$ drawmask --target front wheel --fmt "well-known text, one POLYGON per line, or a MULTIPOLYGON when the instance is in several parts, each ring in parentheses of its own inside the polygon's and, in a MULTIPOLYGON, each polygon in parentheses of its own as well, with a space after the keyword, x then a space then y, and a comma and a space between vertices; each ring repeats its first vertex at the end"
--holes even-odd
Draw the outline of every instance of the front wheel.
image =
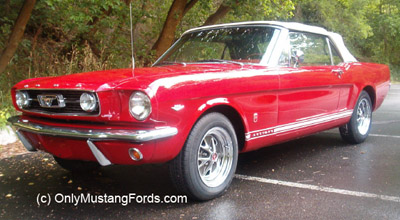
POLYGON ((362 91, 356 105, 351 118, 349 122, 345 125, 339 128, 340 133, 342 138, 346 141, 352 144, 357 144, 361 143, 365 141, 369 134, 372 122, 372 103, 370 97, 366 91, 362 91))
POLYGON ((238 154, 238 144, 234 128, 228 119, 223 115, 219 113, 210 113, 201 118, 194 126, 183 148, 179 154, 170 164, 170 173, 172 181, 177 189, 182 193, 186 194, 193 199, 198 200, 207 200, 215 198, 223 194, 230 185, 236 170, 238 154))

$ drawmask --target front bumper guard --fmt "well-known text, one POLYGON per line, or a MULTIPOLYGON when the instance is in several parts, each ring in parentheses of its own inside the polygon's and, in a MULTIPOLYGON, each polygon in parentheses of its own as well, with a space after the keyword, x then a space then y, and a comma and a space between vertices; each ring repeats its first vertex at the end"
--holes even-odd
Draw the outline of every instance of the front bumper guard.
POLYGON ((93 129, 81 129, 65 127, 48 126, 31 122, 27 119, 23 119, 19 116, 13 116, 8 119, 8 121, 12 126, 23 144, 28 151, 36 151, 32 144, 28 141, 20 131, 25 131, 45 135, 86 139, 89 147, 99 163, 103 166, 110 165, 111 163, 94 144, 93 141, 110 140, 122 140, 134 142, 145 142, 173 136, 177 134, 178 132, 177 128, 171 127, 160 127, 149 130, 133 130, 117 129, 113 130, 93 129))

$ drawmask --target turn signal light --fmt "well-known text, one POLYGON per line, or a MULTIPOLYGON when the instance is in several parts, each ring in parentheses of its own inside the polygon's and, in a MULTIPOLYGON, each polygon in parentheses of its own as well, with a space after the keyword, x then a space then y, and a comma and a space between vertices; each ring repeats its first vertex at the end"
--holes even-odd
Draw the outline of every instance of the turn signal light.
POLYGON ((143 156, 141 152, 136 148, 130 148, 129 151, 129 156, 130 156, 132 160, 137 161, 139 161, 143 159, 143 156))

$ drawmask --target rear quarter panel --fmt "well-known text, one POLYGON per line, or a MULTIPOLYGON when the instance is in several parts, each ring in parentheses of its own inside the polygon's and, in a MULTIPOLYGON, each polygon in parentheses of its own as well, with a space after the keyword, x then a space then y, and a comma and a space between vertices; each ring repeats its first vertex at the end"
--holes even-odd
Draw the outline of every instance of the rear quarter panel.
POLYGON ((355 62, 353 63, 348 63, 343 65, 346 70, 342 77, 343 83, 347 85, 347 89, 343 91, 341 95, 341 99, 340 103, 344 105, 349 109, 354 109, 355 105, 362 90, 366 90, 371 92, 370 96, 375 96, 371 98, 373 103, 374 111, 379 108, 387 94, 389 90, 390 86, 390 71, 388 66, 383 64, 367 63, 355 62))

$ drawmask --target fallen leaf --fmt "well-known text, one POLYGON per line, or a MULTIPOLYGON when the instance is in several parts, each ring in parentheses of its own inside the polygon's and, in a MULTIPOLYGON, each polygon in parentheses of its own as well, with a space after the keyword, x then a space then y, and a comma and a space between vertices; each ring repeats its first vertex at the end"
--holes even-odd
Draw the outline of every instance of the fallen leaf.
POLYGON ((13 197, 12 196, 12 194, 8 194, 4 197, 9 198, 13 197))
POLYGON ((27 184, 31 186, 35 184, 33 182, 29 182, 31 183, 29 183, 27 184))
POLYGON ((73 182, 74 181, 70 180, 69 179, 68 184, 72 184, 73 182))
POLYGON ((17 176, 16 181, 19 181, 20 179, 20 177, 18 177, 17 176))

